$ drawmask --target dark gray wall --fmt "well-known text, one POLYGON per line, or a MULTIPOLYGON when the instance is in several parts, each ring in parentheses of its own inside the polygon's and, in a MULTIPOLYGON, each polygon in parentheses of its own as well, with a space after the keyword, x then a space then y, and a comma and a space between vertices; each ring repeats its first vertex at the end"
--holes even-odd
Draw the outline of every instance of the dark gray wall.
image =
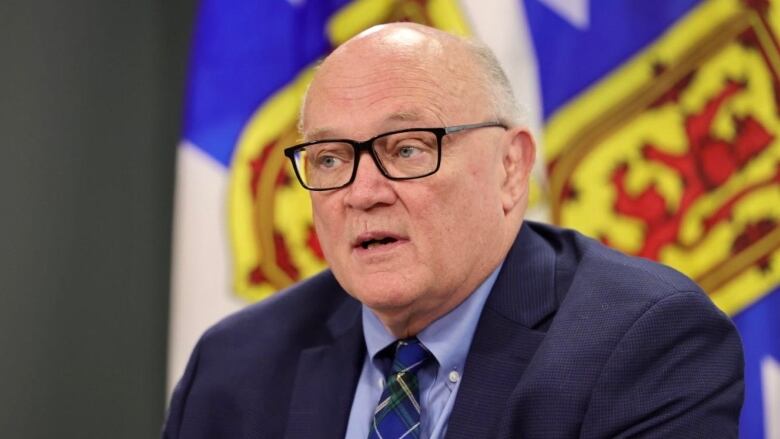
POLYGON ((186 57, 195 0, 142 1, 64 0, 30 1, 4 0, 0 2, 0 264, 0 438, 156 438, 164 413, 164 379, 168 305, 170 228, 175 146, 178 140, 186 57))

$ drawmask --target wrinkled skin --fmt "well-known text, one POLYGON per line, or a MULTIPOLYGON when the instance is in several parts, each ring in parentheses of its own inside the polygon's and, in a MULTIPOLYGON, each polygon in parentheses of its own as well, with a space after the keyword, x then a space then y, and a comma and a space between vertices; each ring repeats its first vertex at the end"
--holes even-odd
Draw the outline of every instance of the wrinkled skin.
MULTIPOLYGON (((326 258, 341 286, 374 311, 391 333, 400 338, 415 334, 462 302, 503 260, 520 226, 526 204, 528 177, 534 158, 534 142, 525 127, 475 129, 444 137, 441 169, 434 175, 415 180, 391 181, 383 177, 368 154, 362 155, 354 184, 338 190, 311 193, 315 227, 326 258), (366 249, 358 245, 367 238, 394 237, 395 242, 366 249)), ((365 139, 391 130, 415 127, 439 127, 496 120, 497 116, 479 83, 480 74, 459 39, 431 29, 409 24, 394 24, 370 29, 341 46, 323 62, 313 81, 304 104, 302 128, 305 139, 340 138, 365 139)))

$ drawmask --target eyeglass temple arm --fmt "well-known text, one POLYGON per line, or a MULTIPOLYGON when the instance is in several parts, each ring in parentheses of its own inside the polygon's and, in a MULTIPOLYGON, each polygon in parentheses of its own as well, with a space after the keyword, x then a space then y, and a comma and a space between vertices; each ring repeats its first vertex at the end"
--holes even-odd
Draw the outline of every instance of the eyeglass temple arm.
POLYGON ((508 127, 502 123, 496 121, 494 122, 485 122, 472 124, 460 125, 445 128, 445 133, 450 134, 462 131, 476 128, 491 127, 501 127, 505 129, 508 127))

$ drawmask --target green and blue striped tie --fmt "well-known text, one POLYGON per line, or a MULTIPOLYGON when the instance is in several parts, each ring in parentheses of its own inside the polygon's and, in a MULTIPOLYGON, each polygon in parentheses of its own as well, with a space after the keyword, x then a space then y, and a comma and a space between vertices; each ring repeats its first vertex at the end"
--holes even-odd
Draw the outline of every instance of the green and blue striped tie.
POLYGON ((424 348, 416 338, 396 341, 395 350, 391 372, 386 379, 384 390, 374 414, 368 439, 410 439, 419 438, 421 433, 420 420, 419 385, 416 373, 432 355, 424 348))

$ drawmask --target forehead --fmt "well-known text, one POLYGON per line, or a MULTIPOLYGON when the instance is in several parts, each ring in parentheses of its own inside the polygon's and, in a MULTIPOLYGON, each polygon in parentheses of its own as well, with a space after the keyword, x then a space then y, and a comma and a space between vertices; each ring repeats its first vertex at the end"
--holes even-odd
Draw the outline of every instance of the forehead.
MULTIPOLYGON (((383 127, 390 127, 385 130, 391 130, 395 127, 403 127, 414 126, 420 128, 426 128, 440 125, 443 121, 439 118, 435 118, 434 112, 426 111, 417 111, 410 109, 387 114, 384 118, 378 118, 377 123, 383 127)), ((318 140, 343 136, 337 126, 329 125, 313 125, 310 129, 306 130, 306 136, 307 140, 318 140)))
POLYGON ((344 127, 354 133, 354 125, 358 124, 366 129, 365 136, 383 129, 391 129, 417 122, 429 125, 451 124, 465 117, 474 110, 476 99, 474 81, 466 72, 466 68, 457 69, 452 66, 452 57, 442 56, 442 51, 434 47, 420 50, 415 52, 386 50, 354 50, 334 56, 326 61, 317 73, 307 95, 303 115, 304 135, 308 138, 319 137, 325 134, 334 135, 344 127))

